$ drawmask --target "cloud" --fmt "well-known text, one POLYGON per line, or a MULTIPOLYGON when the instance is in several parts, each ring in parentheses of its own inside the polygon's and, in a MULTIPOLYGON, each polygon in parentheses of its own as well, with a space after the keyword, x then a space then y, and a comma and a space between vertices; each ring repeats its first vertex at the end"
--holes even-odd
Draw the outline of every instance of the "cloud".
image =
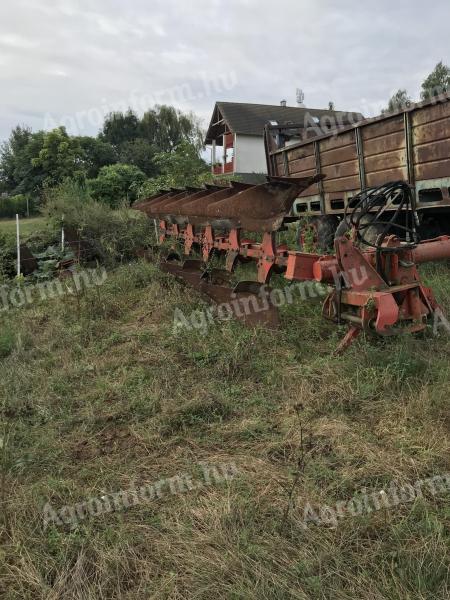
POLYGON ((0 46, 19 49, 30 49, 36 47, 37 43, 13 33, 2 33, 0 36, 0 46))
MULTIPOLYGON (((392 92, 401 87, 417 98, 421 82, 439 60, 450 61, 447 26, 450 10, 447 0, 436 0, 428 12, 419 0, 380 0, 376 3, 365 3, 355 0, 281 0, 275 4, 270 0, 198 0, 194 4, 176 0, 132 0, 98 0, 94 3, 85 0, 17 0, 0 6, 0 138, 5 138, 16 124, 26 122, 35 129, 43 128, 50 115, 55 122, 77 123, 77 115, 90 111, 99 115, 110 107, 133 105, 140 112, 156 101, 172 103, 184 110, 193 110, 207 122, 216 99, 277 104, 282 97, 295 104, 295 89, 300 86, 305 92, 306 104, 312 107, 326 107, 331 99, 338 109, 372 112, 386 103, 392 92)), ((83 117, 76 126, 84 134, 96 134, 98 121, 83 117)))

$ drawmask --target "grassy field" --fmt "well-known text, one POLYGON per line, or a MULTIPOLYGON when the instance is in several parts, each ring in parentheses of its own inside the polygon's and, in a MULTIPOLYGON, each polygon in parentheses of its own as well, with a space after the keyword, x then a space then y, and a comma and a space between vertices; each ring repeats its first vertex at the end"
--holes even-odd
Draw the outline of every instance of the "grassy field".
MULTIPOLYGON (((20 218, 20 231, 22 238, 27 236, 35 231, 43 229, 45 226, 45 219, 42 217, 32 217, 28 218, 20 218)), ((16 219, 0 219, 0 233, 3 233, 9 236, 16 236, 16 219)))
MULTIPOLYGON (((119 268, 105 283, 84 293, 3 312, 0 324, 0 398, 3 403, 1 444, 0 597, 7 599, 225 599, 442 600, 449 597, 448 489, 400 501, 396 506, 327 521, 325 508, 363 493, 383 494, 392 484, 405 485, 449 472, 449 432, 450 338, 444 334, 383 340, 361 339, 341 358, 331 354, 343 332, 321 319, 319 302, 299 302, 283 309, 280 331, 249 330, 234 322, 213 324, 206 335, 192 329, 176 334, 171 330, 176 307, 188 314, 203 305, 198 296, 149 264, 139 263, 119 268), (44 507, 49 501, 54 510, 182 474, 201 480, 200 463, 234 466, 234 477, 178 493, 166 492, 158 499, 83 519, 74 527, 54 523, 44 527, 44 507), (324 518, 304 528, 304 512, 309 505, 324 518)), ((450 313, 448 265, 427 268, 427 278, 450 313)))

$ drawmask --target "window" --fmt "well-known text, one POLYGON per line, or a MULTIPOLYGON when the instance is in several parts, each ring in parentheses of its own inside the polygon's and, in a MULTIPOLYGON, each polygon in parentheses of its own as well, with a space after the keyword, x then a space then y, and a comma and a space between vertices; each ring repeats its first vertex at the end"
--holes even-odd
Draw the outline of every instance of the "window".
POLYGON ((439 202, 443 200, 443 196, 441 188, 433 188, 431 189, 419 190, 419 202, 425 202, 430 203, 439 202))
POLYGON ((307 211, 307 204, 305 204, 298 202, 295 206, 296 212, 298 213, 302 213, 307 211))
POLYGON ((340 199, 334 199, 336 200, 331 200, 330 205, 331 203, 331 209, 334 210, 338 210, 343 209, 345 208, 345 204, 344 200, 340 199))

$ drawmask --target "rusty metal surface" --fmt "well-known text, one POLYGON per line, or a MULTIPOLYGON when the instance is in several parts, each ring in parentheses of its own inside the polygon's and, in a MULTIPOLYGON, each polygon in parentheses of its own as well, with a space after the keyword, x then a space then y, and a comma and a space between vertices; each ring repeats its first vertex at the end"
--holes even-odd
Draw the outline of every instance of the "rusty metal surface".
POLYGON ((320 179, 320 175, 303 178, 292 178, 288 184, 285 180, 272 180, 241 192, 212 206, 208 215, 213 225, 222 225, 224 220, 229 221, 232 227, 241 228, 245 230, 256 232, 270 232, 279 229, 284 219, 290 211, 295 200, 302 191, 320 179))
POLYGON ((174 276, 179 280, 185 282, 208 300, 213 302, 221 310, 232 318, 242 321, 247 326, 252 328, 260 326, 269 329, 278 329, 280 325, 278 309, 270 301, 268 288, 264 296, 258 296, 259 288, 248 291, 238 287, 234 289, 226 285, 213 283, 210 278, 204 277, 200 261, 186 261, 184 265, 164 262, 160 265, 162 270, 174 276))
POLYGON ((186 217, 187 213, 187 208, 192 204, 200 203, 201 204, 208 203, 210 197, 214 196, 218 189, 210 187, 185 196, 185 197, 170 204, 164 207, 164 212, 159 212, 159 218, 164 219, 172 223, 176 223, 180 225, 185 225, 188 221, 186 217))
POLYGON ((233 188, 225 188, 227 189, 216 190, 218 189, 208 190, 202 194, 192 198, 188 198, 182 205, 177 207, 177 213, 175 214, 186 216, 205 216, 207 207, 212 203, 217 202, 217 200, 230 193, 230 191, 233 192, 233 188))
POLYGON ((185 190, 180 192, 179 191, 170 193, 160 199, 155 201, 150 204, 147 210, 147 214, 156 217, 160 214, 164 214, 167 208, 178 200, 184 198, 190 194, 185 190))
POLYGON ((278 230, 291 209, 294 201, 305 189, 323 178, 318 174, 306 177, 298 178, 271 177, 267 183, 253 185, 236 183, 226 188, 211 185, 200 191, 194 190, 174 191, 156 196, 133 207, 145 213, 149 216, 181 225, 188 223, 199 225, 211 225, 227 229, 240 228, 255 232, 268 232, 278 230))
POLYGON ((133 209, 143 212, 150 216, 150 207, 154 205, 161 200, 165 198, 170 197, 174 193, 167 191, 161 191, 161 192, 151 197, 134 204, 133 209))
POLYGON ((312 173, 316 167, 314 159, 314 145, 320 157, 321 171, 325 176, 322 196, 318 188, 311 188, 303 192, 297 210, 320 215, 322 204, 326 214, 342 214, 350 198, 361 191, 362 187, 372 187, 398 180, 405 180, 416 187, 419 210, 434 208, 443 208, 450 211, 450 193, 448 183, 450 179, 450 93, 433 100, 412 106, 406 110, 363 121, 354 126, 343 128, 339 132, 316 137, 314 141, 306 141, 270 152, 271 173, 277 175, 304 176, 312 173))
POLYGON ((421 242, 412 252, 414 261, 417 264, 443 260, 447 260, 450 256, 450 236, 441 236, 441 237, 421 242))
POLYGON ((211 195, 215 193, 215 190, 207 189, 206 188, 199 191, 194 192, 187 195, 183 198, 169 204, 165 206, 163 211, 160 211, 160 216, 162 217, 165 215, 177 215, 184 214, 184 208, 190 204, 190 203, 203 198, 211 195))

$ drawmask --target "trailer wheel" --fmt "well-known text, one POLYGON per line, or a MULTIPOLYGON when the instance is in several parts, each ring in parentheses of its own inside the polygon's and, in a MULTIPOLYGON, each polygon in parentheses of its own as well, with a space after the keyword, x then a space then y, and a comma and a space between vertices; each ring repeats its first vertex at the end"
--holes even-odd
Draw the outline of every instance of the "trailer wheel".
POLYGON ((300 221, 297 230, 297 244, 299 249, 305 252, 326 252, 333 247, 334 236, 339 223, 337 217, 328 215, 318 217, 308 217, 300 221))
POLYGON ((432 215, 430 216, 425 216, 420 225, 418 230, 420 239, 424 240, 431 239, 438 237, 442 235, 446 235, 449 230, 448 223, 446 216, 441 215, 440 220, 432 215))
MULTIPOLYGON (((364 230, 364 237, 369 243, 375 244, 379 235, 383 232, 384 225, 377 223, 373 223, 371 226, 364 230)), ((337 228, 335 234, 335 239, 345 236, 350 229, 348 222, 344 219, 342 219, 337 228)), ((373 219, 369 216, 361 218, 361 222, 365 224, 370 223, 373 219)))

